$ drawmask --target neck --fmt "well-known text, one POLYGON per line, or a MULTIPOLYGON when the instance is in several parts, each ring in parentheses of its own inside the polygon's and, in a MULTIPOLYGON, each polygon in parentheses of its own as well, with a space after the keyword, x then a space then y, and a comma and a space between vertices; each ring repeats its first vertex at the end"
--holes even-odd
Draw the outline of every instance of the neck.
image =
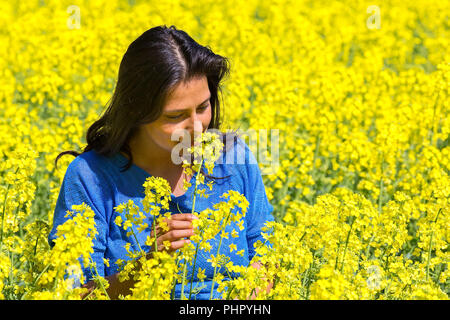
POLYGON ((174 163, 171 158, 171 153, 155 144, 150 142, 143 143, 142 140, 136 139, 131 139, 129 143, 130 148, 133 159, 133 164, 134 164, 143 169, 153 176, 165 176, 178 173, 182 171, 182 166, 174 163))

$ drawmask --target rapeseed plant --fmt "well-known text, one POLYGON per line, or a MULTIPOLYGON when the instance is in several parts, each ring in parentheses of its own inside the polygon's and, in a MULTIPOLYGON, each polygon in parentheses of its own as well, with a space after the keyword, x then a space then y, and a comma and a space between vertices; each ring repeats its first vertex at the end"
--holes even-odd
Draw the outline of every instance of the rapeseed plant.
MULTIPOLYGON (((83 290, 76 287, 79 258, 88 256, 92 231, 90 210, 85 207, 75 207, 71 221, 61 230, 59 243, 51 250, 46 239, 61 184, 70 158, 61 158, 58 169, 54 167, 54 158, 63 150, 82 149, 86 142, 83 137, 88 127, 98 118, 114 87, 118 65, 128 44, 139 34, 155 25, 175 25, 232 60, 231 78, 224 84, 223 97, 225 103, 223 128, 260 129, 280 129, 279 170, 260 164, 268 198, 273 205, 276 222, 267 226, 266 243, 257 243, 255 261, 262 263, 259 269, 231 265, 224 253, 234 254, 237 250, 231 246, 220 251, 212 251, 211 239, 216 235, 225 240, 236 234, 224 229, 225 217, 236 219, 225 203, 234 203, 243 217, 245 200, 229 193, 220 206, 196 213, 199 219, 194 221, 199 232, 177 257, 169 256, 162 251, 152 259, 144 259, 139 248, 129 247, 130 263, 123 262, 123 276, 137 278, 135 290, 128 298, 171 298, 170 289, 174 283, 181 283, 185 262, 192 267, 197 253, 207 254, 218 270, 239 273, 240 277, 222 281, 219 271, 215 279, 225 297, 241 299, 256 295, 256 299, 449 299, 448 238, 450 185, 449 106, 450 74, 448 2, 438 0, 409 2, 385 1, 380 8, 380 29, 368 27, 371 16, 364 1, 319 1, 309 2, 281 0, 274 4, 257 0, 212 2, 208 0, 158 2, 109 0, 78 1, 81 16, 66 11, 71 1, 2 1, 0 79, 0 229, 0 299, 77 299, 83 290), (275 284, 269 293, 264 290, 268 279, 275 284), (80 29, 70 27, 78 20, 80 29)), ((118 208, 124 215, 117 222, 126 227, 130 237, 151 226, 142 217, 153 212, 159 224, 163 225, 165 205, 166 185, 159 179, 148 182, 146 212, 135 209, 137 204, 127 203, 118 208)), ((197 196, 207 197, 214 185, 198 172, 195 187, 197 196)), ((97 278, 98 287, 87 299, 107 299, 104 279, 97 278)), ((192 175, 201 167, 208 168, 209 162, 198 162, 184 168, 192 175)), ((200 280, 205 276, 199 269, 196 275, 200 280)), ((148 239, 147 246, 155 245, 154 239, 148 239)), ((184 278, 186 289, 193 282, 184 278)))

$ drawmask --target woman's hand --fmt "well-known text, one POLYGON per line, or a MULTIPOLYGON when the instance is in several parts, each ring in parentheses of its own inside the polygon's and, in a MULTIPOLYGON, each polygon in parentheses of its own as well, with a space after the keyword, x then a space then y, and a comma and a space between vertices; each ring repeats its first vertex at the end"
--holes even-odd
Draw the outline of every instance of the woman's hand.
MULTIPOLYGON (((193 226, 191 221, 199 218, 189 213, 183 213, 179 214, 173 214, 170 219, 165 218, 162 225, 156 225, 157 240, 156 240, 158 251, 165 250, 164 241, 169 241, 170 245, 167 251, 172 252, 183 247, 189 240, 184 238, 188 238, 194 234, 193 226)), ((109 284, 108 288, 106 289, 108 294, 111 299, 117 299, 120 294, 127 295, 131 293, 130 288, 134 287, 134 280, 130 279, 123 281, 119 281, 119 273, 113 274, 104 278, 108 280, 109 284)), ((80 296, 83 299, 93 291, 97 285, 92 280, 82 286, 89 290, 80 296)), ((151 251, 148 253, 147 258, 151 258, 151 254, 154 249, 154 245, 151 245, 151 251)), ((152 226, 151 236, 154 237, 154 232, 152 226)), ((140 262, 138 262, 138 268, 140 268, 140 262)))
MULTIPOLYGON (((156 230, 157 238, 156 240, 158 251, 161 251, 167 249, 170 253, 181 248, 186 244, 190 242, 189 237, 194 235, 194 231, 192 221, 194 219, 198 219, 196 216, 190 213, 181 213, 179 214, 173 214, 169 219, 165 218, 162 225, 156 224, 156 230), (170 242, 170 245, 166 248, 167 243, 170 242)), ((154 229, 152 226, 151 237, 154 237, 154 229)), ((150 247, 154 250, 154 244, 150 247)))

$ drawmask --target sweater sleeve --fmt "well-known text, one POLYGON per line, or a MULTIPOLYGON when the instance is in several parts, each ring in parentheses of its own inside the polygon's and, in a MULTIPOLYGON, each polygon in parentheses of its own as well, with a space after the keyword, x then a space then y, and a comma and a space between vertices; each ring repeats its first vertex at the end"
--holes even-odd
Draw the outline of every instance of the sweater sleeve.
MULTIPOLYGON (((106 217, 105 207, 103 203, 104 185, 97 175, 95 174, 85 160, 77 158, 69 164, 62 183, 54 212, 53 225, 48 237, 48 241, 51 247, 53 247, 56 236, 57 227, 66 221, 71 217, 65 217, 68 210, 72 211, 72 205, 79 205, 84 202, 94 211, 94 216, 95 226, 98 233, 93 241, 93 252, 91 257, 96 266, 98 274, 103 277, 105 276, 105 266, 103 260, 107 244, 108 223, 106 217)), ((86 282, 92 279, 93 275, 90 269, 82 264, 80 259, 81 266, 85 277, 86 282)))
POLYGON ((243 143, 245 151, 245 162, 247 174, 246 194, 245 195, 250 204, 246 215, 247 229, 247 240, 249 252, 249 260, 251 261, 255 254, 254 245, 258 240, 265 242, 263 237, 261 228, 265 225, 266 222, 275 220, 272 214, 273 210, 273 207, 270 203, 267 197, 260 169, 256 159, 247 144, 243 143))

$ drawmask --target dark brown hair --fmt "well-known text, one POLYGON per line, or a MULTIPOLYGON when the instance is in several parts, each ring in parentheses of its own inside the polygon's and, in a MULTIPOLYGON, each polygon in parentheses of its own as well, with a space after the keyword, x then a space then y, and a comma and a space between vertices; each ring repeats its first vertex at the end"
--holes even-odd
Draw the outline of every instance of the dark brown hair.
MULTIPOLYGON (((157 26, 146 31, 131 43, 123 57, 119 67, 118 78, 115 90, 107 108, 103 115, 89 127, 86 136, 87 145, 81 153, 71 150, 62 152, 55 158, 55 168, 60 157, 66 154, 70 154, 76 157, 85 152, 92 150, 106 156, 110 156, 120 151, 127 155, 129 160, 124 170, 128 169, 132 164, 132 156, 128 142, 142 124, 149 123, 159 118, 163 110, 164 104, 171 91, 177 84, 188 81, 197 76, 206 76, 211 96, 210 102, 211 106, 212 118, 208 129, 214 129, 219 130, 221 123, 220 103, 218 94, 221 90, 220 84, 223 78, 229 74, 230 67, 228 59, 216 54, 207 46, 202 46, 192 39, 187 33, 172 26, 157 26)), ((223 134, 224 144, 227 135, 223 134)))

